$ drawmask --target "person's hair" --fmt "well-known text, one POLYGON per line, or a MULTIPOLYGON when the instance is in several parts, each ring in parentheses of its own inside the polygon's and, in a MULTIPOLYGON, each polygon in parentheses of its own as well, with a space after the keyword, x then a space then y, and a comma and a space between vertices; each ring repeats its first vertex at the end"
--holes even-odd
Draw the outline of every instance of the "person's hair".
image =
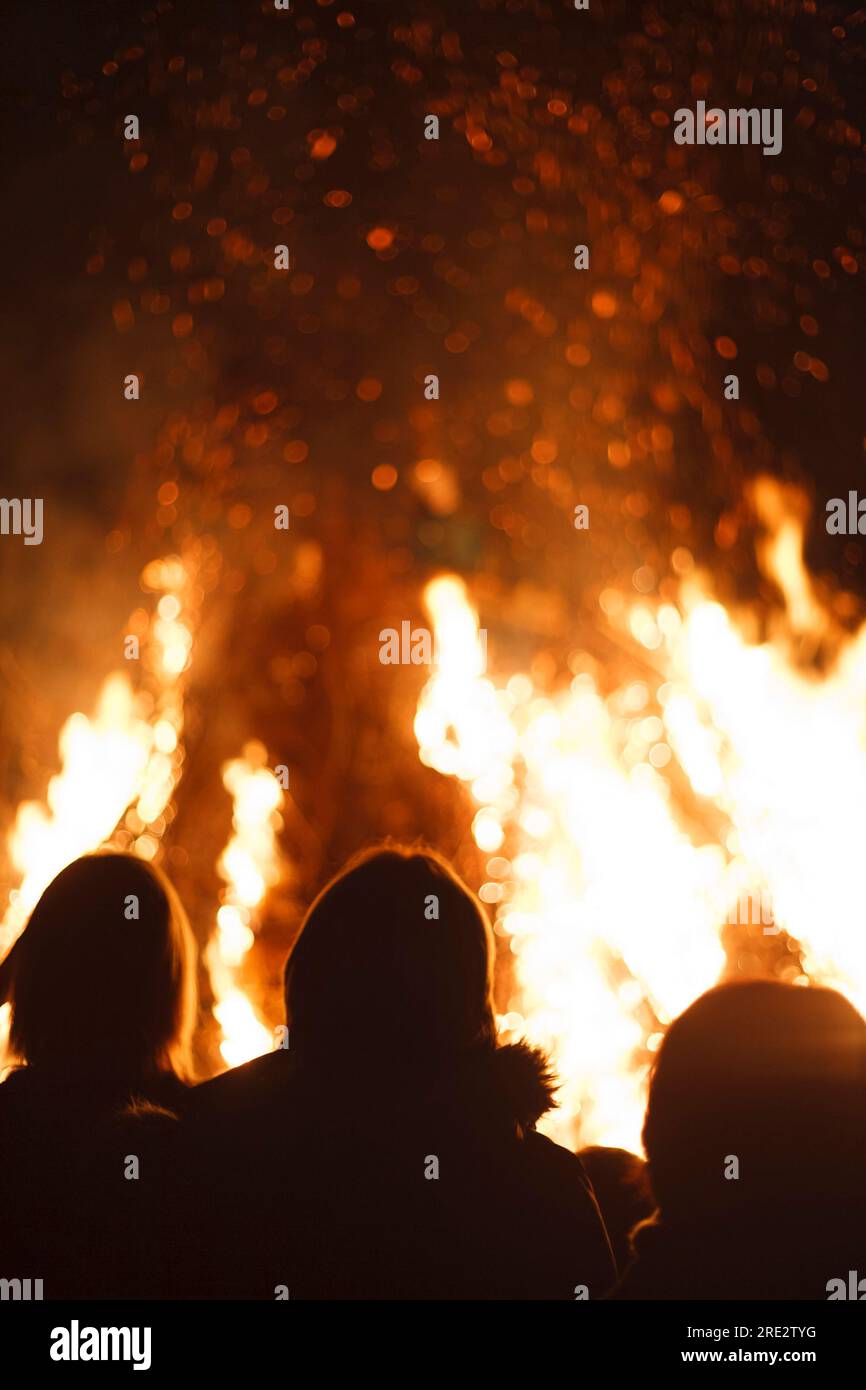
POLYGON ((190 1042, 196 1003, 193 939, 181 901, 167 878, 152 865, 125 853, 99 852, 79 858, 62 870, 45 889, 13 951, 10 964, 11 1050, 21 1063, 64 1071, 101 1074, 134 1083, 154 1073, 173 1073, 182 1080, 191 1079, 190 1042))
POLYGON ((309 909, 285 969, 286 1001, 293 1054, 324 1062, 388 1056, 407 1065, 424 1065, 480 1047, 495 1047, 496 1029, 492 995, 492 934, 483 907, 442 856, 428 849, 389 844, 360 852, 322 889, 309 909))
POLYGON ((769 980, 724 984, 704 994, 673 1022, 663 1039, 651 1078, 643 1136, 653 1191, 663 1216, 686 1219, 697 1211, 719 1214, 789 1209, 794 1191, 834 1200, 862 1187, 866 1106, 866 1022, 842 995, 830 989, 795 986, 769 980), (724 1173, 737 1159, 739 1180, 724 1173))

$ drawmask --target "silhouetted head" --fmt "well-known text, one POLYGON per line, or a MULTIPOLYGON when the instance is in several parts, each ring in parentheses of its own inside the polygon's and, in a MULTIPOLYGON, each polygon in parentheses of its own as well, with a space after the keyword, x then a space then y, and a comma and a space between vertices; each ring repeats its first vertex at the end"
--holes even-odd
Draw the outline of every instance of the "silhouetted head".
POLYGON ((624 1268, 630 1256, 629 1235, 638 1223, 650 1216, 655 1206, 649 1184, 646 1162, 631 1152, 622 1148, 603 1146, 589 1146, 579 1151, 578 1155, 591 1181, 619 1268, 624 1268))
POLYGON ((194 947, 186 916, 175 890, 158 870, 131 855, 102 852, 79 858, 59 873, 44 891, 13 951, 10 970, 11 1046, 16 1056, 26 1064, 74 1074, 90 1073, 134 1083, 156 1073, 172 1071, 183 1078, 189 1071, 189 1043, 195 1008, 194 947))
POLYGON ((488 921, 477 899, 441 857, 433 851, 390 846, 366 851, 353 858, 319 894, 308 912, 286 968, 286 1000, 292 1052, 312 1063, 348 1064, 361 1059, 386 1059, 416 1067, 453 1057, 480 1046, 495 1046, 495 1024, 491 991, 492 937, 488 921))
POLYGON ((701 996, 667 1029, 651 1079, 643 1136, 653 1189, 663 1217, 679 1220, 702 1213, 712 1219, 743 1215, 789 1218, 810 1202, 814 1211, 823 1200, 840 1205, 862 1192, 866 1103, 866 1023, 842 995, 825 988, 803 988, 764 980, 723 985, 701 996))

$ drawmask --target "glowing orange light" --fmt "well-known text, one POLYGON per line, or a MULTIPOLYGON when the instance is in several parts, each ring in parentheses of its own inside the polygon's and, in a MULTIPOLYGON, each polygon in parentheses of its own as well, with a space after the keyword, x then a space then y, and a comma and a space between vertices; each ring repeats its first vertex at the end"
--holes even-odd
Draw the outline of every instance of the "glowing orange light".
POLYGON ((791 635, 827 632, 828 620, 802 564, 803 517, 773 482, 762 480, 753 498, 769 532, 761 558, 787 600, 786 627, 771 642, 750 646, 723 607, 707 597, 683 563, 680 602, 655 605, 605 590, 601 605, 663 672, 655 690, 633 679, 605 699, 588 673, 555 694, 541 693, 524 672, 495 683, 482 673, 478 621, 460 579, 433 580, 423 595, 439 642, 440 664, 420 694, 414 726, 422 762, 463 782, 478 805, 472 832, 481 851, 497 853, 495 893, 485 884, 484 900, 496 906, 496 933, 510 942, 517 988, 499 1025, 551 1050, 562 1082, 559 1109, 545 1126, 554 1137, 639 1148, 647 1054, 657 1050, 662 1026, 717 980, 725 962, 718 930, 741 895, 760 883, 771 896, 775 918, 800 943, 807 977, 842 990, 861 1011, 866 1007, 866 935, 859 879, 859 810, 866 802, 866 751, 862 714, 866 699, 866 623, 852 639, 841 639, 837 659, 819 681, 795 668, 791 635), (726 826, 717 843, 693 840, 678 819, 665 769, 674 763, 726 826))

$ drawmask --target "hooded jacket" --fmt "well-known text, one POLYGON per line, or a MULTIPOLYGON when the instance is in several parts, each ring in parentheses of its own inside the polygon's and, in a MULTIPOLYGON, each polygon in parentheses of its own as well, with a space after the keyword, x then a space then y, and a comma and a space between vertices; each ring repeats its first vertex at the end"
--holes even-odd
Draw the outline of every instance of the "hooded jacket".
POLYGON ((523 1045, 480 1049, 444 1068, 438 1076, 403 1074, 347 1064, 338 1078, 308 1061, 301 1067, 286 1051, 271 1054, 199 1087, 183 1130, 181 1242, 187 1254, 182 1293, 193 1297, 325 1299, 568 1299, 603 1296, 616 1279, 613 1256, 589 1181, 577 1156, 536 1132, 535 1123, 553 1105, 553 1084, 542 1055, 523 1045))

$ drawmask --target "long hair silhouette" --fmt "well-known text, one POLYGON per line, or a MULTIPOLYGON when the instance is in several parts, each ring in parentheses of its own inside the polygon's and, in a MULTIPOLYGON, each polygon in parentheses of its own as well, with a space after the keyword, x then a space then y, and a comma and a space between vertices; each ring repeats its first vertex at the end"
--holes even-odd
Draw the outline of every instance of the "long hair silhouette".
POLYGON ((190 1039, 195 1010, 194 944, 184 909, 172 885, 157 868, 128 854, 101 852, 79 858, 62 870, 45 889, 5 965, 11 1009, 10 1047, 18 1063, 45 1072, 98 1077, 134 1086, 160 1074, 191 1080, 190 1039))

